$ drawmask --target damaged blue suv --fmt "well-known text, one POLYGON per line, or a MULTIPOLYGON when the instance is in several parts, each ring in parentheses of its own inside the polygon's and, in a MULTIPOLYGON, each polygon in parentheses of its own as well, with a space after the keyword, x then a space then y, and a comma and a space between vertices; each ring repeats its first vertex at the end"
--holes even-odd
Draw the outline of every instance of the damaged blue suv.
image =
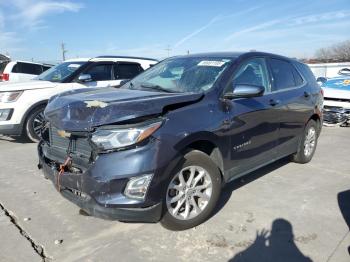
POLYGON ((87 213, 101 218, 125 221, 161 222, 167 229, 182 230, 196 226, 210 217, 219 199, 222 187, 227 183, 263 166, 286 156, 299 163, 307 163, 313 158, 322 124, 322 98, 321 90, 308 66, 292 59, 276 55, 257 52, 242 53, 212 53, 175 57, 164 60, 118 88, 88 88, 66 92, 52 98, 45 110, 46 124, 42 132, 42 139, 38 146, 39 166, 47 178, 51 179, 60 193, 87 213))

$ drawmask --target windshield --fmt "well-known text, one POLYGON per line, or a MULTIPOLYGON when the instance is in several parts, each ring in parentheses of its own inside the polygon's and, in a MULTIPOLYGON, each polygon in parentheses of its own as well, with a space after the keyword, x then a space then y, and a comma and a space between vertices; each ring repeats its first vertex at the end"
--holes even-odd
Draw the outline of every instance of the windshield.
POLYGON ((211 57, 207 58, 203 57, 181 57, 177 58, 171 58, 163 61, 133 79, 121 88, 133 89, 137 89, 155 91, 175 93, 189 92, 194 93, 200 93, 210 89, 221 74, 227 67, 230 62, 232 62, 232 58, 216 57, 211 57))
POLYGON ((41 74, 36 78, 34 79, 54 82, 61 82, 68 77, 73 73, 82 65, 86 63, 87 62, 65 62, 60 64, 49 69, 41 74))

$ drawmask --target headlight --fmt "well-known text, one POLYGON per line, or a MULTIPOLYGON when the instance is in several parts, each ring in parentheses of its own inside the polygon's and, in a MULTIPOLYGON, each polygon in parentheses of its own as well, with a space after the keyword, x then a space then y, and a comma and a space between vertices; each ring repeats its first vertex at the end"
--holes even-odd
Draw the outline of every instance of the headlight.
POLYGON ((17 101, 17 100, 23 92, 24 91, 15 91, 13 92, 0 92, 0 102, 6 103, 13 102, 17 101))
POLYGON ((100 129, 95 132, 92 136, 91 141, 98 147, 104 150, 109 150, 113 149, 126 147, 137 143, 142 141, 150 136, 161 126, 162 122, 157 122, 143 126, 131 128, 115 129, 100 129))

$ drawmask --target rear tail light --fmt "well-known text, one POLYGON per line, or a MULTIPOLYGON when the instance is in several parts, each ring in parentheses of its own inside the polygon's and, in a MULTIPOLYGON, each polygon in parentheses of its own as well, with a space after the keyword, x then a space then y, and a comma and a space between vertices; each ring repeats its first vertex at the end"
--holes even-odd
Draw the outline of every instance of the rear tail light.
POLYGON ((9 81, 9 74, 0 74, 0 80, 3 81, 9 81))

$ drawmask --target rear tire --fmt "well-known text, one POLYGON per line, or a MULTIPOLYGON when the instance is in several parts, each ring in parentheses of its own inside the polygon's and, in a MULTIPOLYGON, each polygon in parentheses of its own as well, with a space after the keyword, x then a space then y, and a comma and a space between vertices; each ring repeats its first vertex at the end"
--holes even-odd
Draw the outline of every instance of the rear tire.
POLYGON ((305 127, 298 149, 298 151, 293 155, 292 156, 292 161, 303 164, 306 163, 310 162, 316 150, 318 138, 319 136, 319 128, 316 121, 312 120, 309 120, 309 121, 305 127))
POLYGON ((27 117, 27 119, 25 123, 25 129, 24 127, 25 134, 24 134, 27 139, 32 142, 38 142, 40 139, 40 129, 43 127, 44 123, 44 114, 45 104, 41 106, 37 107, 30 112, 27 117))
POLYGON ((221 190, 221 174, 218 168, 208 155, 200 151, 194 150, 187 153, 184 157, 185 161, 177 166, 167 185, 167 189, 164 198, 164 207, 165 211, 161 223, 165 228, 176 231, 189 229, 202 223, 208 219, 216 206, 221 190))

